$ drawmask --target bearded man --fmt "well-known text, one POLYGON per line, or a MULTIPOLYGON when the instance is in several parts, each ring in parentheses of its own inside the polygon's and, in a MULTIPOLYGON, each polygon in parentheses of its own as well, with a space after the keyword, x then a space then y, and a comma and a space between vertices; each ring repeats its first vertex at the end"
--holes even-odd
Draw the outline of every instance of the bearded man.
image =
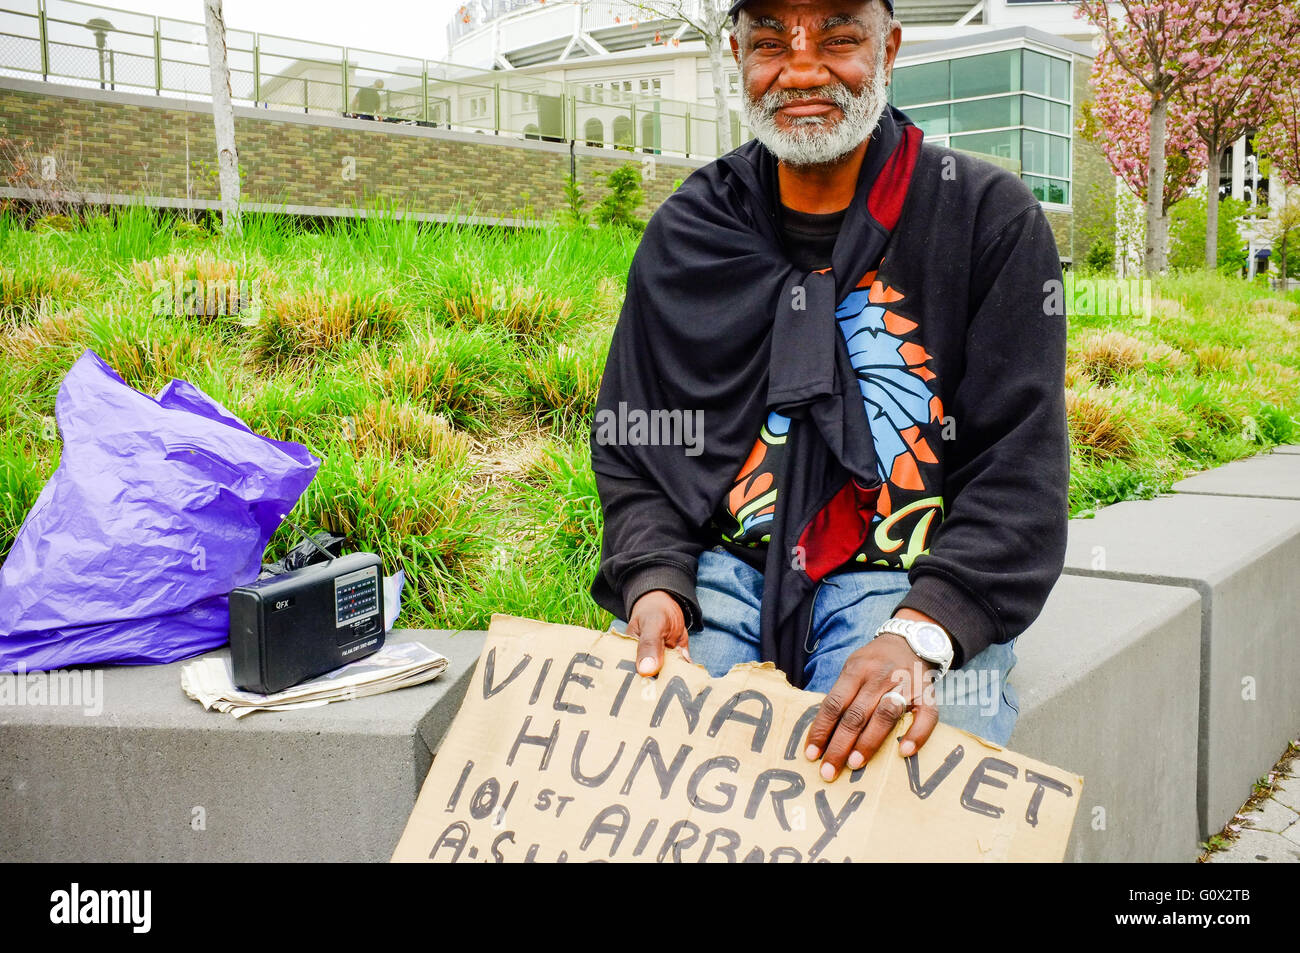
POLYGON ((1007 682, 1015 640, 1037 616, 1063 567, 1067 519, 1068 442, 1064 401, 1065 319, 1044 303, 1062 269, 1042 207, 1016 175, 974 157, 922 143, 921 131, 886 99, 901 32, 889 0, 742 0, 733 7, 732 51, 741 69, 745 113, 755 138, 691 174, 653 215, 630 268, 625 299, 606 363, 592 434, 592 464, 605 518, 601 563, 591 596, 616 616, 613 628, 638 638, 638 671, 657 675, 668 647, 722 675, 738 662, 772 661, 796 686, 827 694, 807 734, 806 753, 828 781, 869 761, 908 709, 915 716, 896 749, 906 758, 924 744, 939 719, 1004 745, 1017 719, 1015 692, 1007 682), (610 414, 632 409, 653 422, 691 413, 701 426, 690 452, 672 444, 670 427, 610 428, 610 414))

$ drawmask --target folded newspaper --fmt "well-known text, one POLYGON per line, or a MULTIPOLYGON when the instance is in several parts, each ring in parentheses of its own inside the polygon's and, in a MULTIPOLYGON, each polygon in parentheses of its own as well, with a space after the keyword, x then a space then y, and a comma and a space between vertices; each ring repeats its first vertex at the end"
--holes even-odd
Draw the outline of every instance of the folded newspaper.
POLYGON ((329 703, 383 693, 433 680, 447 668, 447 658, 417 641, 386 645, 374 654, 278 693, 265 695, 240 690, 234 686, 230 660, 222 657, 202 658, 183 666, 181 673, 181 684, 184 692, 207 709, 228 713, 238 719, 261 709, 278 711, 322 706, 329 703))

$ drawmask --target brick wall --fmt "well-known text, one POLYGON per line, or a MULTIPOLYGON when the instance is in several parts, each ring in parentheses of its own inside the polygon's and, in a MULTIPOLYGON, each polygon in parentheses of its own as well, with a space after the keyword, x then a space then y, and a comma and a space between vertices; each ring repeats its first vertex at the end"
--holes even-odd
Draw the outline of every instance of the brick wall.
MULTIPOLYGON (((299 210, 351 210, 389 202, 432 217, 459 215, 491 220, 513 220, 531 212, 544 217, 564 207, 564 183, 573 163, 591 208, 608 192, 602 177, 628 161, 640 166, 649 156, 576 146, 571 157, 569 144, 237 107, 236 127, 245 202, 299 210)), ((217 201, 213 123, 207 103, 0 79, 0 136, 32 144, 27 153, 36 158, 53 155, 61 168, 61 181, 73 181, 78 191, 119 196, 148 196, 165 205, 217 201)), ((642 176, 646 202, 637 212, 645 219, 673 189, 673 184, 707 161, 655 155, 653 179, 642 176)))

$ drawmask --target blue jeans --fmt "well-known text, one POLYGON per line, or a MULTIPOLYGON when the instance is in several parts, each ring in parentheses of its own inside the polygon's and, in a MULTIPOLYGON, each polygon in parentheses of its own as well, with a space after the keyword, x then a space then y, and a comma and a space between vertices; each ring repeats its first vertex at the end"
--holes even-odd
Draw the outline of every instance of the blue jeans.
MULTIPOLYGON (((824 579, 815 598, 811 628, 807 636, 806 690, 825 694, 834 685, 849 655, 872 639, 879 625, 885 621, 910 587, 906 571, 866 570, 832 574, 824 579)), ((697 597, 703 616, 703 631, 690 634, 689 648, 692 659, 715 677, 725 675, 734 664, 759 661, 759 622, 763 583, 762 574, 718 545, 700 554, 697 576, 697 597)), ((941 679, 934 689, 940 721, 1005 747, 1018 718, 1018 698, 1007 678, 1016 661, 1013 640, 1006 644, 993 644, 941 679)), ((626 623, 617 619, 610 628, 623 633, 626 623)))

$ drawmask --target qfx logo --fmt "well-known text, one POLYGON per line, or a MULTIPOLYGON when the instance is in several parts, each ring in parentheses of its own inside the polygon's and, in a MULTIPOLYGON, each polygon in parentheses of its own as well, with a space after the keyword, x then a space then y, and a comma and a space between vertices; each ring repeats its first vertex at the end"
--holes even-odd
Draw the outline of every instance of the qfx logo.
POLYGON ((83 890, 75 881, 68 890, 56 890, 51 895, 50 922, 57 925, 98 925, 119 924, 130 925, 134 933, 149 933, 151 926, 151 890, 83 890))

